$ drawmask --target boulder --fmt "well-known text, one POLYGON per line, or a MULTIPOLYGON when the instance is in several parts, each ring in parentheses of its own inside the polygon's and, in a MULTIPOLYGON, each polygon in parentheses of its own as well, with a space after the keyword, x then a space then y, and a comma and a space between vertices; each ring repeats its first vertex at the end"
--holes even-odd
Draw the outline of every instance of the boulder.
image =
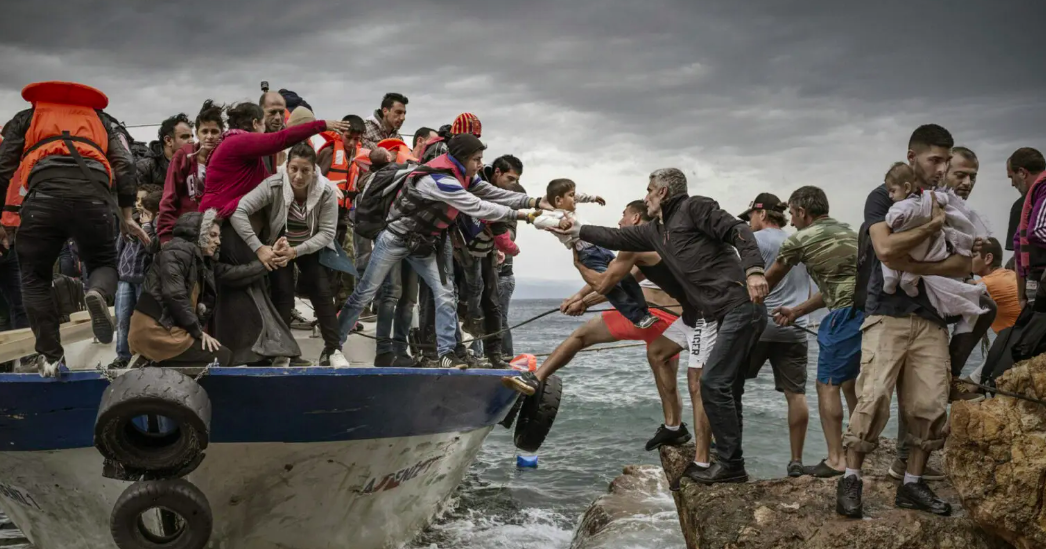
MULTIPOLYGON (((1046 547, 1046 512, 1042 509, 1046 493, 1046 406, 1005 396, 998 396, 978 403, 957 403, 953 405, 951 419, 951 434, 946 444, 946 469, 970 516, 983 528, 996 534, 1021 549, 1046 547)), ((1041 355, 1016 365, 996 381, 999 389, 1046 401, 1046 355, 1041 355)))
MULTIPOLYGON (((730 549, 795 548, 822 549, 846 547, 888 549, 911 549, 928 547, 958 549, 1004 549, 1011 546, 979 528, 959 504, 958 495, 947 482, 932 483, 939 496, 953 503, 953 516, 941 517, 927 513, 897 509, 893 504, 897 483, 886 474, 895 452, 894 442, 881 438, 879 448, 867 457, 864 469, 864 520, 845 519, 835 513, 837 479, 819 479, 807 477, 751 481, 747 483, 705 486, 683 479, 680 490, 673 493, 688 549, 730 549)), ((664 447, 660 451, 663 466, 669 478, 677 478, 694 454, 693 445, 676 448, 664 447)))
MULTIPOLYGON (((582 517, 571 544, 570 549, 593 549, 631 546, 632 542, 644 546, 653 541, 651 536, 665 536, 665 527, 655 528, 655 522, 662 521, 667 522, 674 511, 673 502, 667 496, 668 482, 660 466, 649 465, 629 465, 624 468, 623 473, 611 482, 608 493, 598 497, 582 517)), ((668 533, 672 538, 666 541, 674 545, 679 543, 678 534, 668 533)))

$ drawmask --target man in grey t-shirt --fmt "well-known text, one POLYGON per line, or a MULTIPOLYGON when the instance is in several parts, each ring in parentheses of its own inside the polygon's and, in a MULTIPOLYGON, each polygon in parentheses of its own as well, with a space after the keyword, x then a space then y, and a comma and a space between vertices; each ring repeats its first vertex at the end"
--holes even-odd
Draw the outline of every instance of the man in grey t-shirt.
MULTIPOLYGON (((802 316, 793 325, 784 327, 769 322, 751 353, 746 379, 754 379, 768 360, 773 372, 776 390, 784 393, 788 407, 788 419, 791 459, 787 466, 787 474, 792 477, 804 475, 802 457, 809 416, 805 392, 808 350, 807 337, 803 329, 808 325, 808 319, 802 316)), ((786 224, 785 211, 788 206, 771 193, 760 193, 740 218, 748 222, 754 233, 765 265, 773 265, 782 244, 789 234, 780 228, 786 224)), ((774 310, 779 307, 795 307, 810 298, 810 280, 805 268, 800 265, 790 271, 765 299, 767 310, 774 310)))

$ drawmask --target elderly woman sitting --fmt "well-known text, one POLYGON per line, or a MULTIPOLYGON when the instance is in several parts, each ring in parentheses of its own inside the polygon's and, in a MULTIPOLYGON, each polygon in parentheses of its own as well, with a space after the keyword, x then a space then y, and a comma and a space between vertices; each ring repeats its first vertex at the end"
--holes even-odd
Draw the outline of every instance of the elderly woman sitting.
POLYGON ((232 365, 232 351, 203 331, 216 302, 218 284, 234 287, 247 285, 263 277, 267 271, 260 261, 238 267, 216 262, 215 255, 221 241, 220 220, 215 209, 204 212, 191 212, 181 215, 174 224, 172 240, 157 252, 143 284, 142 292, 130 321, 128 340, 132 351, 161 366, 182 365, 206 365, 216 361, 223 366, 232 365))
POLYGON ((310 297, 325 345, 319 360, 320 366, 348 367, 349 363, 341 353, 337 315, 327 273, 319 260, 323 253, 337 254, 334 240, 338 217, 337 191, 316 167, 316 152, 307 141, 291 147, 285 171, 274 174, 241 199, 231 219, 232 226, 261 261, 271 270, 272 301, 284 322, 289 324, 294 304, 295 290, 294 269, 278 267, 293 264, 299 269, 299 286, 310 297), (253 226, 251 217, 260 211, 264 214, 255 217, 253 226))

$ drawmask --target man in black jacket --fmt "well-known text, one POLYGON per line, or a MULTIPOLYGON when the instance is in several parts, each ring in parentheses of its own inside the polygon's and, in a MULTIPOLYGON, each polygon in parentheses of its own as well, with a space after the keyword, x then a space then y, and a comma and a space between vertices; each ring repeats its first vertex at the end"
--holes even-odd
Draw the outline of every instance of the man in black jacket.
POLYGON ((192 124, 185 113, 180 113, 163 121, 158 131, 158 141, 154 141, 149 144, 149 155, 137 161, 136 165, 138 189, 146 185, 156 185, 162 188, 165 184, 170 161, 174 154, 186 144, 192 142, 192 124))
MULTIPOLYGON (((633 252, 656 251, 684 289, 687 299, 704 319, 718 323, 718 336, 704 369, 701 380, 701 397, 717 446, 718 460, 706 468, 688 468, 688 476, 695 481, 707 484, 722 482, 743 482, 747 480, 742 451, 742 422, 740 397, 749 350, 754 346, 767 322, 767 313, 762 301, 768 293, 763 261, 751 229, 738 218, 723 210, 710 198, 688 195, 686 176, 677 168, 655 170, 650 176, 645 199, 649 215, 658 218, 656 222, 621 229, 575 225, 566 230, 585 241, 612 249, 633 252)), ((691 329, 697 319, 686 319, 691 329)))

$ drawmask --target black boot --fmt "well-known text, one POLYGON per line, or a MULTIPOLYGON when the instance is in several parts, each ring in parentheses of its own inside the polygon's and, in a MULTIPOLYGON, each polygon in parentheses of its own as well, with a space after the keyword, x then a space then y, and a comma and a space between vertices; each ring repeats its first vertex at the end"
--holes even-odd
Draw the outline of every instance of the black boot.
POLYGON ((938 497, 923 480, 911 483, 902 483, 898 488, 895 500, 895 505, 900 508, 925 511, 942 516, 949 516, 951 512, 951 505, 938 497))
POLYGON ((837 486, 837 501, 836 510, 838 514, 852 518, 861 518, 863 514, 862 494, 863 490, 863 483, 862 479, 855 475, 851 476, 844 476, 839 479, 837 486))
POLYGON ((487 354, 487 358, 490 363, 490 368, 495 369, 509 369, 510 365, 504 361, 501 354, 496 352, 492 352, 487 354))
POLYGON ((395 359, 395 354, 391 352, 383 352, 385 353, 380 353, 375 356, 374 363, 374 367, 392 367, 395 359))

